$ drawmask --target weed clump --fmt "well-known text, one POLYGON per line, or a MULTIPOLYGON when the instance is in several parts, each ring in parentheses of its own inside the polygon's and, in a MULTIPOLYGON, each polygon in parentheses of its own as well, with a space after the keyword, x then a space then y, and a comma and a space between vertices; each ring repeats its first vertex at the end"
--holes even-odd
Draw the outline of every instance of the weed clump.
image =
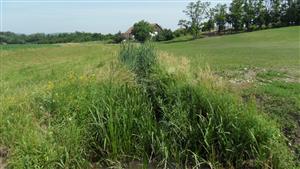
POLYGON ((157 55, 154 49, 154 47, 151 43, 147 42, 145 45, 141 45, 139 46, 129 43, 122 43, 121 48, 119 56, 120 61, 124 63, 136 74, 136 78, 139 83, 143 83, 144 82, 150 78, 151 73, 153 73, 157 64, 157 55))

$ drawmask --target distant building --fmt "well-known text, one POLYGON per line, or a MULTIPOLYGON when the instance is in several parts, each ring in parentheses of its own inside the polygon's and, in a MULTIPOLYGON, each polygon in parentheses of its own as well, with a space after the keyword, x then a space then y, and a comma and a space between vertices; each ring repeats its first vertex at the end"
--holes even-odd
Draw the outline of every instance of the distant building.
MULTIPOLYGON (((155 23, 152 23, 154 24, 150 24, 153 26, 154 30, 154 31, 150 33, 152 37, 156 36, 157 34, 163 30, 161 26, 159 24, 155 23)), ((129 28, 126 32, 122 33, 122 36, 126 39, 134 39, 133 30, 133 26, 129 28)))

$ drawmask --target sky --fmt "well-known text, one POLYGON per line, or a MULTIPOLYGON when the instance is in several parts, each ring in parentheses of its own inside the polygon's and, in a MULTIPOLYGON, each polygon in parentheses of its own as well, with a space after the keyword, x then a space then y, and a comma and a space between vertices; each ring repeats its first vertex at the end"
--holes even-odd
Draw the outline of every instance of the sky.
MULTIPOLYGON (((179 20, 185 18, 183 11, 188 3, 193 0, 0 0, 1 8, 1 31, 9 31, 17 33, 23 33, 27 34, 36 33, 49 33, 70 32, 81 31, 85 32, 110 33, 124 32, 137 21, 144 20, 153 23, 158 23, 164 28, 174 29, 178 28, 177 24, 179 20)), ((230 0, 205 0, 211 2, 211 6, 214 6, 217 2, 225 3, 230 3, 230 0)))

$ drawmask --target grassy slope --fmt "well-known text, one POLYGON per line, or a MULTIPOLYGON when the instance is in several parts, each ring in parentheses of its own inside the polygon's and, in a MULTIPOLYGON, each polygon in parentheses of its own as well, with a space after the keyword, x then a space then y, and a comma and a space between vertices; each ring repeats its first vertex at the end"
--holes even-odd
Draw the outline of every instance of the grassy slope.
POLYGON ((174 54, 174 56, 185 57, 190 59, 193 65, 192 71, 197 74, 197 67, 203 67, 207 65, 218 75, 232 82, 232 85, 236 87, 243 97, 246 98, 255 96, 261 109, 279 122, 282 130, 289 139, 289 140, 300 161, 300 125, 299 121, 300 117, 300 73, 299 69, 300 65, 300 26, 295 27, 281 28, 261 31, 201 39, 189 42, 189 38, 170 41, 159 45, 160 49, 174 54))
POLYGON ((159 47, 161 49, 172 53, 178 56, 186 56, 192 59, 193 65, 204 65, 208 64, 213 68, 218 70, 252 66, 259 67, 263 67, 276 68, 281 67, 296 68, 300 63, 299 39, 300 27, 291 27, 287 28, 283 28, 260 31, 255 32, 238 34, 219 37, 215 37, 200 39, 195 41, 177 42, 179 41, 162 43, 159 47))

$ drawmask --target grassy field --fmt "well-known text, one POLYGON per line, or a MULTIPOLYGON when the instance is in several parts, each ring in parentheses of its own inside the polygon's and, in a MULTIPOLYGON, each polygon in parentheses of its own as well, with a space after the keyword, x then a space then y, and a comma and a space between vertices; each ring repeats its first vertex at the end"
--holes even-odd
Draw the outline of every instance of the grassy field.
POLYGON ((59 45, 10 45, 4 46, 1 52, 1 94, 15 92, 19 90, 31 88, 49 82, 47 81, 58 80, 65 76, 65 74, 72 72, 81 74, 88 73, 99 68, 108 62, 112 61, 115 57, 117 53, 116 46, 97 44, 63 44, 59 45))
POLYGON ((103 167, 126 168, 139 168, 141 163, 145 167, 175 168, 191 167, 238 168, 252 167, 261 168, 295 168, 300 158, 300 90, 299 73, 300 59, 299 36, 300 26, 207 38, 191 41, 180 39, 154 45, 158 51, 153 53, 151 47, 123 48, 119 54, 120 46, 98 43, 40 45, 12 45, 1 46, 1 76, 0 149, 1 155, 0 164, 15 168, 99 168, 103 167), (157 55, 158 62, 146 59, 157 55))
MULTIPOLYGON (((213 71, 215 75, 223 78, 230 82, 232 86, 236 87, 241 91, 248 88, 257 89, 255 92, 284 97, 286 99, 279 101, 285 103, 285 100, 291 100, 297 109, 290 111, 294 114, 299 113, 292 118, 297 122, 299 118, 300 104, 299 86, 300 80, 300 26, 294 27, 282 28, 246 33, 207 38, 191 41, 190 37, 177 39, 172 41, 159 44, 158 48, 176 57, 183 57, 189 59, 192 67, 191 69, 195 75, 199 71, 199 67, 203 69, 207 67, 213 71)), ((286 108, 282 107, 281 110, 286 108)))
POLYGON ((171 42, 166 42, 159 45, 159 49, 165 50, 177 56, 184 56, 189 57, 196 66, 209 64, 211 68, 218 70, 242 68, 247 67, 276 68, 288 68, 295 69, 300 65, 299 56, 299 27, 291 27, 287 28, 282 28, 249 33, 245 33, 200 39, 195 41, 177 42, 179 41, 171 42))
POLYGON ((158 48, 169 53, 174 57, 189 58, 191 65, 191 70, 196 77, 197 72, 202 69, 208 69, 212 71, 214 75, 224 80, 229 82, 233 92, 237 92, 245 99, 253 97, 257 98, 257 104, 261 110, 270 115, 272 119, 276 119, 279 123, 281 129, 289 139, 289 144, 293 145, 298 155, 299 161, 300 145, 300 70, 300 26, 295 27, 282 28, 267 30, 256 32, 245 33, 215 37, 204 38, 192 41, 190 37, 176 39, 172 41, 159 44, 158 48))

